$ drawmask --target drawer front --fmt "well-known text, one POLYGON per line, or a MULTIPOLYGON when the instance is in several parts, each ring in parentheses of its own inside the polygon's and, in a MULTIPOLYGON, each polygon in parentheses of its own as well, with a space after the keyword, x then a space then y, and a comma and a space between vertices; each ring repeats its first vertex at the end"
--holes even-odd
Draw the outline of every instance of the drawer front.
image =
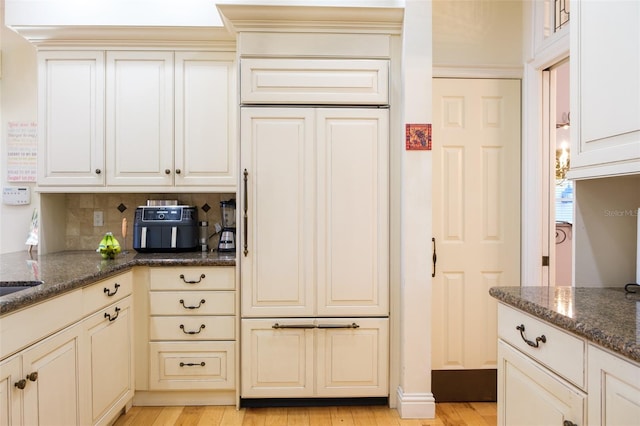
POLYGON ((385 60, 333 60, 323 59, 319 60, 303 59, 241 59, 241 102, 245 104, 333 104, 388 105, 389 63, 385 60))
POLYGON ((184 291, 158 292, 150 292, 150 315, 235 315, 235 292, 231 291, 184 291))
POLYGON ((82 289, 83 300, 83 308, 84 314, 90 314, 98 310, 131 294, 133 282, 132 274, 128 272, 98 282, 82 289))
POLYGON ((218 266, 216 267, 168 267, 150 268, 150 290, 231 290, 235 289, 235 268, 232 266, 218 266))
POLYGON ((235 337, 235 317, 231 316, 167 316, 161 317, 155 316, 150 318, 150 340, 183 340, 187 341, 202 340, 233 340, 235 337))
POLYGON ((150 390, 201 390, 234 389, 235 385, 234 373, 235 367, 235 342, 198 342, 194 343, 176 342, 151 342, 150 347, 150 390))
POLYGON ((585 389, 585 341, 545 322, 503 304, 498 304, 498 335, 503 340, 581 388, 585 389), (539 340, 543 337, 545 341, 539 340), (527 343, 525 339, 531 343, 527 343))

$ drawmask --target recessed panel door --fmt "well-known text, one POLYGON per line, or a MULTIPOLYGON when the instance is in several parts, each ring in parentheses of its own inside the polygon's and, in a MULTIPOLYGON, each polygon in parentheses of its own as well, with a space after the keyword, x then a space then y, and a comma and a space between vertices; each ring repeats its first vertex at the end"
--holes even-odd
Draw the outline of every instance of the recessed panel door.
POLYGON ((433 229, 437 259, 433 284, 433 358, 432 369, 496 369, 497 311, 496 301, 487 294, 490 287, 520 285, 520 84, 519 80, 461 79, 434 79, 433 162, 433 229))

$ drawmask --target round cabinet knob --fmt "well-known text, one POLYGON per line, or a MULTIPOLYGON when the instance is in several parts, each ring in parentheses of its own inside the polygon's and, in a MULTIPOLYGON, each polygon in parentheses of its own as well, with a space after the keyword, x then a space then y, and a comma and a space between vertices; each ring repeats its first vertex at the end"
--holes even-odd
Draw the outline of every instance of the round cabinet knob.
POLYGON ((33 382, 37 381, 38 376, 38 372, 33 372, 28 375, 27 376, 28 380, 32 381, 33 382))
POLYGON ((100 173, 101 175, 101 169, 97 169, 96 168, 95 173, 99 175, 100 173))
POLYGON ((24 379, 22 379, 20 380, 14 384, 14 386, 21 390, 25 388, 26 386, 27 381, 24 379))
POLYGON ((170 169, 165 169, 165 174, 169 175, 171 173, 170 169))
POLYGON ((180 174, 181 173, 181 169, 176 169, 176 174, 180 174))

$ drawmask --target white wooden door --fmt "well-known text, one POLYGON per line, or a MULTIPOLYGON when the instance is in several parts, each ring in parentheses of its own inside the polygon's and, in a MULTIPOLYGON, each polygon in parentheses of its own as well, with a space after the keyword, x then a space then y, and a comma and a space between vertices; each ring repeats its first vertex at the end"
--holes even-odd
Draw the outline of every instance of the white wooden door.
POLYGON ((21 356, 17 355, 0 363, 0 426, 17 426, 22 425, 22 390, 15 386, 20 380, 24 378, 22 374, 22 369, 21 356))
POLYGON ((388 319, 362 318, 326 318, 317 320, 316 339, 316 354, 317 358, 316 369, 316 395, 324 397, 385 397, 389 394, 388 381, 388 360, 389 356, 388 341, 388 319))
POLYGON ((281 397, 300 398, 313 396, 314 390, 314 372, 315 368, 314 353, 314 336, 315 326, 312 319, 296 319, 274 318, 272 319, 242 319, 241 324, 241 343, 242 351, 241 362, 242 382, 241 397, 245 398, 254 397, 281 397))
MULTIPOLYGON (((487 294, 490 287, 520 285, 520 83, 516 80, 494 80, 434 79, 433 110, 433 228, 437 258, 433 288, 433 306, 432 369, 473 369, 496 368, 496 301, 487 294)), ((429 255, 425 253, 425 261, 431 260, 429 255)))
POLYGON ((107 55, 106 68, 106 105, 107 185, 174 185, 173 142, 174 100, 173 96, 174 78, 173 53, 158 51, 135 52, 131 51, 108 51, 107 55))
POLYGON ((69 328, 37 344, 23 352, 23 373, 34 380, 28 380, 23 394, 24 402, 24 425, 48 424, 53 425, 78 425, 86 423, 81 416, 81 403, 82 393, 84 389, 81 384, 90 379, 79 371, 80 335, 81 327, 77 325, 69 328))
POLYGON ((242 283, 242 316, 314 316, 314 294, 316 270, 315 261, 315 192, 314 110, 309 108, 244 108, 241 112, 241 168, 247 173, 244 191, 248 204, 240 203, 241 209, 247 208, 248 227, 239 231, 242 283), (248 244, 243 255, 245 237, 248 244))
POLYGON ((235 113, 237 106, 235 95, 235 75, 234 54, 214 52, 175 52, 175 184, 180 186, 189 185, 226 186, 234 189, 236 185, 237 159, 235 137, 235 113))
POLYGON ((340 109, 318 109, 316 115, 316 156, 317 184, 316 188, 317 234, 317 313, 321 316, 353 316, 388 315, 389 252, 388 193, 388 140, 388 109, 366 109, 344 108, 340 109))
POLYGON ((88 340, 86 350, 90 357, 91 397, 91 419, 93 425, 111 421, 114 413, 109 413, 110 409, 120 410, 128 400, 133 397, 133 343, 131 307, 131 296, 124 299, 98 312, 87 319, 84 323, 85 332, 88 340))
POLYGON ((105 74, 104 63, 104 53, 95 51, 53 52, 44 51, 38 55, 39 89, 39 128, 38 185, 85 185, 100 186, 104 185, 104 101, 105 74))
POLYGON ((498 426, 536 425, 562 425, 566 420, 578 425, 584 425, 586 409, 586 395, 539 365, 504 342, 499 341, 498 350, 500 366, 498 370, 498 426))

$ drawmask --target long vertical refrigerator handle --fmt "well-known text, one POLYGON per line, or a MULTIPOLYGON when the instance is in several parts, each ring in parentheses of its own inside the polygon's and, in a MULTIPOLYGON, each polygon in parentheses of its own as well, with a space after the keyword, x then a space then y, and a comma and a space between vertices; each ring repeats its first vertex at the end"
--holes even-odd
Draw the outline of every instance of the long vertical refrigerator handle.
POLYGON ((243 251, 245 258, 248 254, 248 173, 247 169, 244 169, 244 219, 243 217, 244 225, 244 230, 243 234, 244 244, 244 249, 243 251))
POLYGON ((433 264, 432 271, 432 277, 435 277, 436 275, 436 264, 437 260, 436 247, 436 240, 433 236, 432 239, 432 248, 433 246, 432 253, 432 260, 433 264))

